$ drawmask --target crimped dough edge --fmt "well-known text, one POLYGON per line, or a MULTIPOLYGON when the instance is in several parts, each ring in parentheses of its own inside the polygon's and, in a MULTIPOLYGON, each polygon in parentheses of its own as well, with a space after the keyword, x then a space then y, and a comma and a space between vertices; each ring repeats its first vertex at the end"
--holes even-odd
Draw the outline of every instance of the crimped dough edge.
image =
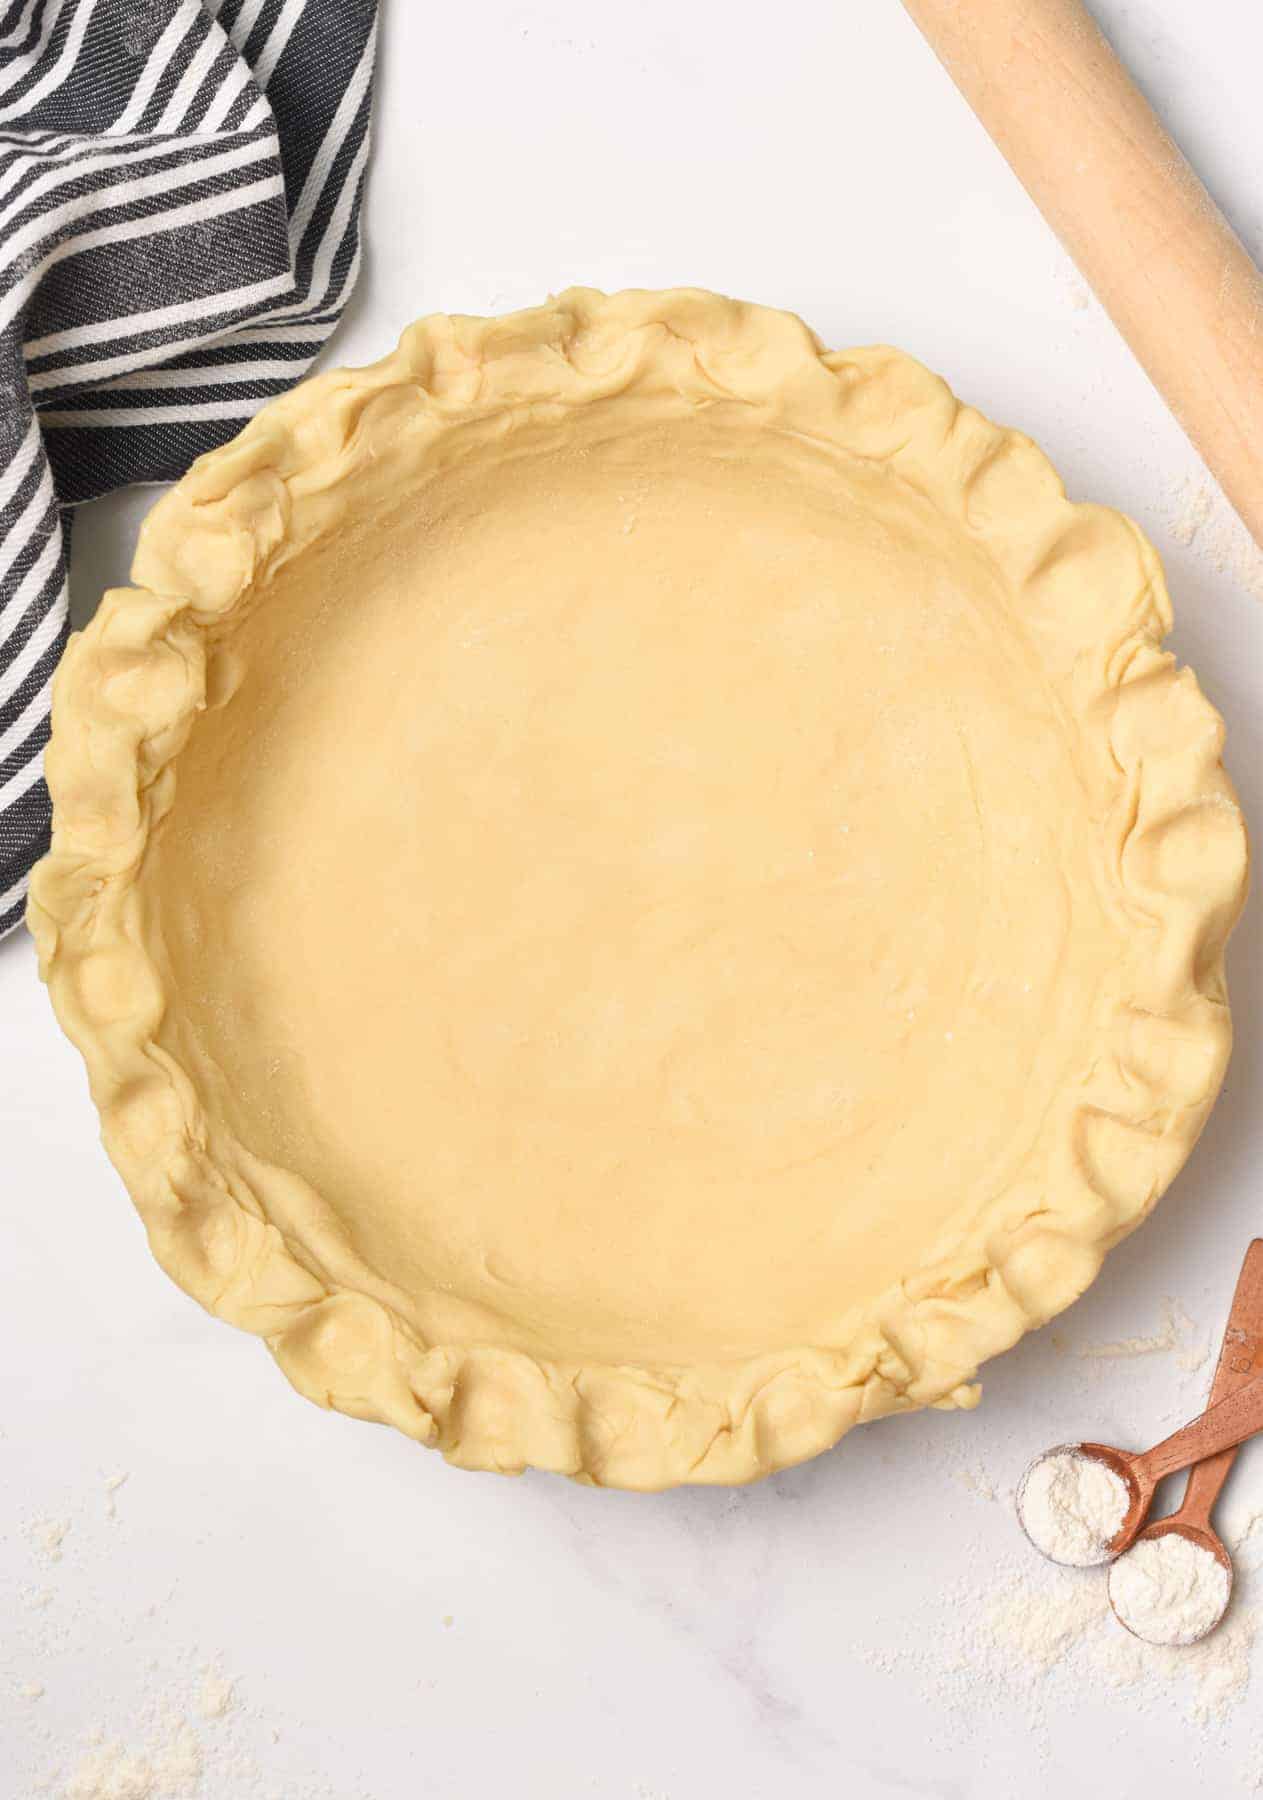
POLYGON ((263 408, 234 441, 200 458, 146 519, 128 588, 108 592, 89 628, 73 637, 54 682, 54 730, 45 765, 55 810, 51 850, 33 874, 28 918, 58 1018, 84 1057, 106 1147, 143 1217, 157 1261, 212 1313, 263 1338, 295 1388, 322 1406, 393 1425, 463 1467, 514 1473, 533 1465, 601 1485, 640 1489, 748 1481, 819 1454, 857 1423, 917 1406, 971 1407, 978 1365, 1069 1305, 1093 1280, 1107 1251, 1144 1219, 1189 1154, 1221 1084, 1232 1041, 1222 960, 1245 894, 1248 858, 1242 817, 1221 761, 1223 724, 1192 676, 1161 648, 1172 616, 1158 557, 1131 521, 1103 507, 1071 504, 1052 465, 1024 435, 992 425, 913 359, 885 346, 828 353, 797 317, 692 289, 612 294, 574 288, 543 306, 497 319, 433 316, 408 327, 395 351, 374 365, 315 376, 263 408), (742 401, 768 424, 892 467, 991 554, 1110 794, 1103 827, 1127 989, 1062 1117, 1061 1152, 1049 1181, 1012 1187, 856 1319, 845 1344, 808 1345, 732 1364, 660 1367, 547 1362, 504 1348, 426 1344, 379 1299, 320 1281, 268 1218, 266 1193, 244 1192, 208 1150, 204 1105, 189 1075, 153 1040, 168 999, 147 946, 136 886, 150 833, 171 805, 179 755, 205 703, 206 634, 225 631, 253 582, 282 557, 296 507, 337 508, 339 491, 401 420, 436 442, 457 426, 522 407, 557 411, 664 387, 696 402, 742 401))

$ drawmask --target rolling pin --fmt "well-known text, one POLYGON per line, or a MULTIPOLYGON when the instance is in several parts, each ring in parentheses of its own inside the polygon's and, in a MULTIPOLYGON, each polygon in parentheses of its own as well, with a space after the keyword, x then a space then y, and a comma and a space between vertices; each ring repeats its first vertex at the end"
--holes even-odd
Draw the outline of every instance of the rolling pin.
POLYGON ((1091 286, 1256 540, 1263 547, 1263 276, 1114 53, 1080 0, 903 0, 911 16, 1091 286))

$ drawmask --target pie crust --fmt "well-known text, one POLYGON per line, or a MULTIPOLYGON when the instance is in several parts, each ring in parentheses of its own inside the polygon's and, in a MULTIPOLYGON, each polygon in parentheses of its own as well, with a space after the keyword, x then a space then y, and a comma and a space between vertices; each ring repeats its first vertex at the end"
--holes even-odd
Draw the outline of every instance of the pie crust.
POLYGON ((194 466, 145 521, 128 589, 109 592, 59 670, 47 774, 55 809, 52 850, 33 878, 29 917, 58 1017, 85 1057, 107 1147, 144 1218, 156 1259, 204 1307, 263 1338, 295 1387, 320 1404, 392 1425, 469 1469, 544 1468, 629 1489, 745 1481, 817 1454, 858 1422, 923 1405, 972 1406, 978 1365, 1075 1300, 1180 1169, 1218 1092, 1231 1044, 1222 951, 1244 895, 1247 853, 1216 712, 1162 646, 1171 611, 1156 553, 1117 512, 1071 502, 1039 449, 957 402, 940 379, 892 348, 826 352, 798 318, 702 292, 575 292, 513 317, 424 319, 378 364, 309 379, 194 466))

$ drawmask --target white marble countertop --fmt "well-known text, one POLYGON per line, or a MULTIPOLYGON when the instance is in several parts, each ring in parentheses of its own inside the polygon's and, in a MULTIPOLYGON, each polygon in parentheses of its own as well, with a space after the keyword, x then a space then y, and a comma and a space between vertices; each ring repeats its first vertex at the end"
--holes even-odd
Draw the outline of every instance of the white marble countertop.
MULTIPOLYGON (((1254 1694, 1239 1701, 1263 1574, 1243 1576, 1238 1616, 1216 1651, 1128 1661, 1128 1639, 1098 1615, 1100 1579, 1044 1569, 1016 1533, 1008 1490, 1033 1451, 1072 1436, 1148 1442, 1197 1406, 1242 1249, 1259 1227, 1263 993, 1257 904, 1232 947, 1239 1044, 1226 1094, 1188 1171, 1079 1307, 987 1370, 979 1412, 909 1416, 856 1431, 833 1454, 751 1489, 642 1497, 455 1472, 400 1437, 319 1412, 293 1396, 258 1344, 205 1318, 150 1262, 138 1222, 99 1148, 80 1063, 56 1032, 24 934, 0 946, 0 1125, 4 1299, 0 1326, 0 1795, 135 1800, 194 1793, 208 1800, 484 1800, 709 1800, 715 1795, 983 1800, 1249 1793, 1263 1778, 1263 1640, 1254 1694), (1093 1345, 1150 1339, 1140 1355, 1085 1356, 1093 1345)), ((798 309, 833 344, 888 338, 921 356, 989 414, 1024 427, 1054 456, 1074 494, 1121 505, 1165 554, 1180 620, 1175 640, 1229 720, 1230 763, 1256 823, 1263 807, 1263 579, 1220 506, 1188 543, 1189 497, 1205 479, 1193 452, 898 7, 792 0, 774 10, 660 0, 620 8, 563 0, 434 7, 387 3, 365 278, 333 351, 339 361, 373 357, 420 311, 505 309, 578 279, 604 286, 695 282, 798 309)), ((1248 0, 1107 0, 1103 17, 1256 255, 1263 253, 1263 14, 1248 0)), ((124 574, 145 494, 86 508, 77 523, 76 610, 124 574)), ((1263 1507, 1263 1449, 1245 1452, 1223 1510, 1234 1535, 1263 1507)), ((1263 1529, 1243 1557, 1263 1562, 1263 1529)))

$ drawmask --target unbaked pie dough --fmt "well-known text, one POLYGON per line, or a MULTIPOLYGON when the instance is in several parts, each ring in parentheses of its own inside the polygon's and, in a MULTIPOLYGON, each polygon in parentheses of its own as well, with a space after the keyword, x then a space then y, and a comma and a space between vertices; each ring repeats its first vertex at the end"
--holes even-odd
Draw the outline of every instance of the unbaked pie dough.
POLYGON ((1161 646, 1171 613, 1156 555, 1129 520, 1076 504, 1030 440, 989 423, 909 357, 882 347, 827 354, 797 318, 698 292, 577 292, 507 319, 424 319, 380 364, 310 379, 193 467, 147 518, 128 590, 111 592, 62 664, 47 771, 56 809, 53 849, 33 881, 30 919, 61 1022, 85 1054, 108 1145, 168 1272, 215 1313, 263 1336, 293 1384, 318 1403, 393 1424, 468 1468, 545 1467, 613 1486, 743 1481, 820 1452, 856 1422, 922 1404, 973 1405, 977 1365, 1076 1298, 1184 1162, 1219 1087, 1230 1045, 1222 950, 1242 898, 1246 848, 1214 710, 1161 646))

